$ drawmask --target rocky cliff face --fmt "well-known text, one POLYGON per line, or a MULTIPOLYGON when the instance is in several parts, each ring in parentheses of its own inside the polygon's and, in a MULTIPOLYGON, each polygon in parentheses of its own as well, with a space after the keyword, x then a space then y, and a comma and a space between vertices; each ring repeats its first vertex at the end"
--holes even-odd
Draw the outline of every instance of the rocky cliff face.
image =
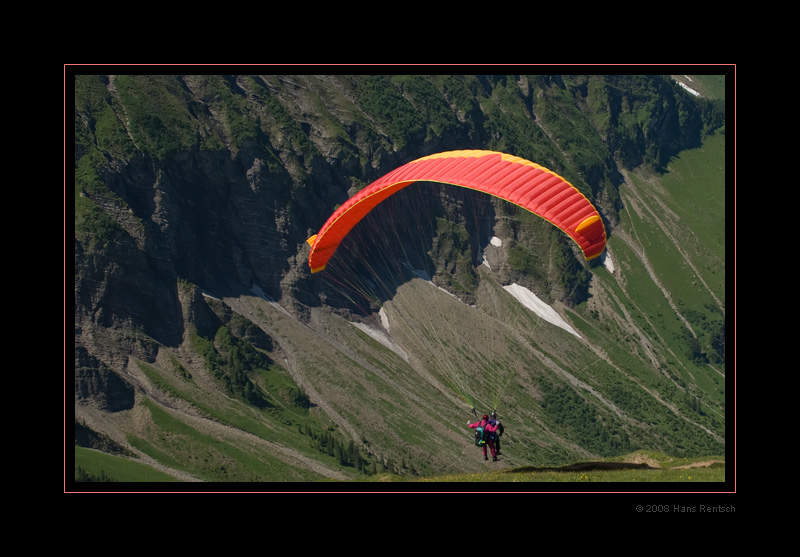
MULTIPOLYGON (((431 152, 460 148, 509 150, 562 171, 601 206, 610 225, 617 221, 621 177, 614 162, 615 150, 600 139, 609 129, 598 129, 588 113, 581 122, 595 131, 581 151, 564 152, 571 132, 563 126, 581 116, 580 110, 560 119, 552 114, 557 96, 570 96, 572 106, 586 106, 593 79, 577 85, 544 78, 495 79, 470 76, 408 80, 338 76, 76 76, 75 412, 102 428, 95 412, 92 419, 80 410, 91 407, 108 413, 133 412, 139 391, 152 392, 155 388, 137 362, 162 368, 170 357, 200 377, 203 358, 187 348, 193 334, 210 340, 221 326, 236 328, 230 303, 215 302, 257 293, 301 322, 313 323, 323 300, 336 297, 311 278, 306 265, 306 239, 317 230, 339 202, 394 167, 431 152)), ((588 296, 588 274, 574 261, 534 277, 521 266, 502 265, 510 258, 506 252, 493 268, 499 282, 517 281, 539 289, 549 301, 576 304, 588 296)), ((638 135, 628 139, 623 151, 638 153, 635 164, 645 161, 647 149, 671 152, 695 142, 702 124, 697 113, 680 120, 676 111, 661 110, 638 135)), ((444 234, 429 240, 430 255, 440 270, 439 285, 450 286, 462 271, 477 277, 478 243, 495 231, 471 230, 471 247, 462 247, 474 265, 456 268, 444 234)), ((280 356, 298 384, 305 387, 298 360, 290 361, 291 349, 275 339, 275 329, 240 324, 233 336, 246 338, 275 360, 280 356)), ((531 239, 560 243, 537 223, 526 227, 502 218, 495 225, 523 244, 531 239)), ((631 99, 615 92, 607 98, 615 113, 625 115, 631 99)), ((666 99, 680 98, 676 89, 657 80, 666 99)), ((475 304, 475 293, 463 293, 462 299, 475 304)), ((568 259, 569 245, 557 248, 568 259)), ((446 216, 447 202, 438 209, 446 216)), ((495 220, 495 207, 486 217, 495 220)))

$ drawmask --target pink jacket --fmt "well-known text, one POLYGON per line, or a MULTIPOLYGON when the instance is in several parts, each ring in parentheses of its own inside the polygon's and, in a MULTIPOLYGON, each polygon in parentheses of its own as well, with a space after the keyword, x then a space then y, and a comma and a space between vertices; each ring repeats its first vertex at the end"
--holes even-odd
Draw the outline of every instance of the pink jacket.
POLYGON ((484 431, 491 433, 495 432, 497 429, 497 424, 493 425, 487 421, 482 420, 477 422, 468 424, 468 427, 472 428, 476 428, 484 425, 484 431))

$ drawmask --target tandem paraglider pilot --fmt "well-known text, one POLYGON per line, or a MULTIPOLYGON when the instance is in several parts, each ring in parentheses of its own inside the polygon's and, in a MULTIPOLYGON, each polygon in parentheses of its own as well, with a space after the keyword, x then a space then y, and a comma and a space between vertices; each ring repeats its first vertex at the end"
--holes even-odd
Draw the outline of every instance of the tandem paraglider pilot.
POLYGON ((496 450, 496 455, 501 455, 500 442, 500 438, 504 431, 504 426, 500 421, 495 410, 490 414, 489 423, 496 426, 496 432, 492 434, 492 441, 494 441, 496 450))

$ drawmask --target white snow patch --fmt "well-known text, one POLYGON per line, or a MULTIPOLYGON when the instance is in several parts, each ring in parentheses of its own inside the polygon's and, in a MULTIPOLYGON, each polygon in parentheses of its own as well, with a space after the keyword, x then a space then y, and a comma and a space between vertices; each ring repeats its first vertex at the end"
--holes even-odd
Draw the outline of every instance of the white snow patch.
MULTIPOLYGON (((408 362, 408 354, 390 338, 385 332, 380 330, 365 323, 357 322, 351 324, 358 328, 377 341, 396 353, 408 362)), ((381 308, 381 321, 384 327, 388 327, 388 319, 381 308)))
POLYGON ((602 258, 602 263, 613 275, 615 267, 612 260, 607 251, 603 253, 602 258))
POLYGON ((582 338, 553 308, 542 301, 530 290, 517 284, 511 284, 504 287, 509 293, 520 301, 524 305, 533 311, 543 319, 563 329, 577 337, 582 338))
POLYGON ((695 96, 700 96, 699 92, 698 92, 691 88, 681 82, 678 82, 680 86, 686 90, 691 94, 695 96))
MULTIPOLYGON (((490 239, 490 244, 495 247, 501 247, 503 243, 501 239, 495 236, 490 239)), ((485 257, 485 254, 480 254, 481 264, 486 266, 487 268, 492 269, 485 257)))
POLYGON ((379 311, 379 315, 381 320, 381 323, 383 327, 387 332, 388 333, 390 328, 389 319, 387 314, 383 307, 381 307, 379 311))

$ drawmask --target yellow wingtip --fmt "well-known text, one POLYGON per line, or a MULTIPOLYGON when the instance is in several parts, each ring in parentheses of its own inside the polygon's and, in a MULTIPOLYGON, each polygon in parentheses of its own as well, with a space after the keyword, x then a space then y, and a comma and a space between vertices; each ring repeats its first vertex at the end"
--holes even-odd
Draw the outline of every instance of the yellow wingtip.
POLYGON ((576 228, 576 232, 579 232, 584 229, 590 226, 601 219, 599 215, 592 215, 580 223, 576 228))

